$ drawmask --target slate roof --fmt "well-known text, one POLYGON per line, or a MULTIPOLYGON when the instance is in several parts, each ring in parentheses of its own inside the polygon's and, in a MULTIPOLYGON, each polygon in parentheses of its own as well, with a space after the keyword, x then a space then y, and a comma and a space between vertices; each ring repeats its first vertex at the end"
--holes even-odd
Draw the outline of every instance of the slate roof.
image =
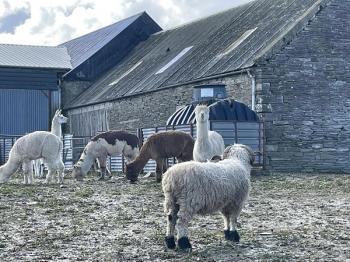
POLYGON ((61 44, 58 46, 64 46, 66 47, 71 58, 71 62, 74 69, 81 64, 93 55, 114 38, 144 13, 139 14, 135 15, 119 21, 115 23, 82 36, 61 44))
POLYGON ((41 46, 20 45, 8 44, 0 44, 0 67, 19 67, 42 68, 63 69, 67 70, 73 68, 70 62, 70 58, 65 47, 41 46))
POLYGON ((252 2, 170 30, 162 31, 151 36, 144 42, 139 44, 124 60, 96 81, 84 92, 70 103, 66 108, 73 108, 110 101, 124 97, 152 91, 183 83, 187 83, 207 77, 251 67, 258 58, 265 55, 291 31, 314 15, 325 0, 257 0, 252 2), (156 73, 176 57, 186 48, 193 46, 183 56, 162 73, 156 73))

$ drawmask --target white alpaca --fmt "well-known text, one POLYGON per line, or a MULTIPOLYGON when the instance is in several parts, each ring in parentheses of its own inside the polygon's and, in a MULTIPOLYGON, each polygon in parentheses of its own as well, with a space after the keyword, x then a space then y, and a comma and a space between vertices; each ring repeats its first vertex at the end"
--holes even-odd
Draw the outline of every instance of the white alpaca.
MULTIPOLYGON (((68 118, 63 115, 62 116, 61 110, 56 110, 56 111, 51 123, 51 133, 57 136, 62 140, 62 130, 61 125, 65 123, 67 123, 68 118)), ((45 175, 43 174, 44 168, 44 164, 41 158, 36 160, 33 160, 34 173, 36 177, 42 177, 45 175)))
POLYGON ((62 142, 57 136, 49 132, 43 131, 35 131, 37 132, 30 133, 18 139, 10 150, 9 159, 4 165, 0 167, 0 183, 4 183, 8 181, 11 175, 23 164, 24 176, 24 183, 29 184, 33 183, 33 171, 31 161, 42 157, 48 168, 48 174, 45 182, 48 183, 50 182, 54 173, 58 170, 58 183, 63 183, 63 175, 64 165, 61 158, 62 142))
POLYGON ((176 164, 172 167, 164 174, 162 182, 162 187, 165 197, 164 206, 164 210, 167 217, 167 234, 165 240, 167 247, 173 249, 175 248, 175 240, 174 235, 175 227, 177 224, 178 240, 178 245, 180 249, 185 250, 191 249, 191 245, 188 238, 188 229, 189 223, 195 214, 205 215, 218 211, 222 213, 224 220, 224 233, 225 239, 238 242, 240 238, 236 228, 236 222, 238 217, 249 194, 251 166, 254 160, 253 150, 244 145, 236 144, 230 147, 230 154, 226 155, 228 158, 218 162, 209 162, 201 163, 193 161, 176 164))
POLYGON ((214 131, 209 131, 209 108, 205 105, 197 105, 195 109, 195 113, 197 132, 197 137, 194 146, 193 155, 193 159, 198 162, 205 162, 211 158, 216 155, 222 155, 225 148, 224 141, 221 135, 214 131))
POLYGON ((78 162, 74 165, 72 175, 78 180, 82 180, 89 170, 94 163, 97 158, 101 173, 100 180, 105 179, 107 169, 106 166, 106 162, 108 155, 115 156, 123 154, 127 161, 128 162, 134 160, 137 156, 139 152, 139 141, 137 136, 124 131, 107 131, 96 136, 92 138, 90 142, 86 146, 78 162))

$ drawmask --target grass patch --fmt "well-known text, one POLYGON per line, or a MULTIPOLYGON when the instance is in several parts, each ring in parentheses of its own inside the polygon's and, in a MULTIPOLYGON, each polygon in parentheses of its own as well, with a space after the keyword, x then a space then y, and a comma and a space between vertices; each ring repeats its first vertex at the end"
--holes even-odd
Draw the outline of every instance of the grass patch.
POLYGON ((94 194, 94 190, 90 188, 83 188, 78 190, 73 194, 77 197, 84 198, 86 198, 90 197, 94 194))

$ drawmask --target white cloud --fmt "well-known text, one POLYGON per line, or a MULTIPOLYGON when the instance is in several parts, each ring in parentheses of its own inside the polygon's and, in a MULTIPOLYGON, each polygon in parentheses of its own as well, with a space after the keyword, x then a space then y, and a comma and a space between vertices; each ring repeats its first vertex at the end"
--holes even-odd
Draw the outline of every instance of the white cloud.
POLYGON ((0 2, 0 24, 1 18, 12 13, 20 8, 27 8, 30 12, 30 17, 22 24, 16 27, 14 33, 0 33, 0 43, 26 44, 41 45, 56 45, 76 37, 87 33, 132 15, 145 11, 164 29, 170 28, 201 17, 230 8, 239 4, 246 3, 252 0, 223 0, 219 1, 211 0, 115 0, 101 0, 97 1, 93 0, 37 0, 33 1, 25 0, 14 0, 8 1, 4 0, 0 2))

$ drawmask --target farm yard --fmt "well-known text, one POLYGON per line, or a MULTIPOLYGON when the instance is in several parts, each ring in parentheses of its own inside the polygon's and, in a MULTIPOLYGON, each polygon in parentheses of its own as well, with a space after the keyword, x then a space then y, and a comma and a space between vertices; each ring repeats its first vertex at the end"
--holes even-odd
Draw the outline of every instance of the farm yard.
POLYGON ((252 176, 252 188, 249 200, 239 219, 241 226, 237 229, 241 235, 241 242, 237 244, 226 242, 223 237, 223 222, 219 213, 213 216, 195 217, 190 226, 190 235, 194 251, 190 254, 166 250, 163 242, 166 222, 163 212, 163 197, 160 185, 152 178, 141 178, 137 184, 129 184, 122 174, 115 175, 110 181, 98 181, 92 173, 82 182, 78 182, 67 176, 64 185, 42 185, 43 180, 37 180, 35 185, 23 186, 22 175, 18 174, 7 184, 0 185, 0 261, 7 261, 195 261, 346 261, 350 259, 350 200, 350 176, 346 175, 275 174, 267 176, 252 176))

